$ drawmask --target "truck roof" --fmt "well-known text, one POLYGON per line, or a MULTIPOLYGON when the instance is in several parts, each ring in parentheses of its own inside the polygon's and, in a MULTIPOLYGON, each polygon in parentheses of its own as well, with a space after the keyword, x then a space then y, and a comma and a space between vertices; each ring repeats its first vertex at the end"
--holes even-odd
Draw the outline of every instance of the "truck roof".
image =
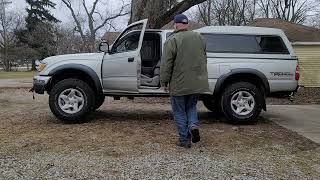
POLYGON ((196 32, 207 33, 213 33, 232 34, 239 34, 258 35, 283 35, 284 33, 281 29, 271 28, 259 27, 241 26, 208 26, 195 30, 196 32))
MULTIPOLYGON (((226 34, 230 34, 247 35, 273 35, 281 37, 286 45, 289 51, 292 56, 296 56, 291 45, 285 34, 281 29, 273 28, 258 27, 244 26, 207 26, 193 31, 203 33, 226 34)), ((168 33, 173 32, 173 30, 160 30, 164 33, 168 33)), ((155 30, 146 30, 149 31, 157 31, 155 30)))
MULTIPOLYGON (((202 28, 194 30, 195 31, 201 33, 210 33, 229 34, 237 34, 256 35, 284 35, 284 33, 281 29, 271 28, 258 27, 244 26, 207 26, 202 28)), ((161 30, 159 31, 166 32, 173 32, 173 30, 161 30)), ((149 29, 146 31, 158 31, 160 30, 149 29)))

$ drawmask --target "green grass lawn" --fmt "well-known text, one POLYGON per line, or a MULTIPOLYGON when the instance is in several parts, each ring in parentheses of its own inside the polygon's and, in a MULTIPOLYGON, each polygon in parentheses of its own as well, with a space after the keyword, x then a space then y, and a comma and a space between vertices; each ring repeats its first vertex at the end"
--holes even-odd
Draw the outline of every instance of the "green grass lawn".
POLYGON ((37 72, 32 71, 22 72, 8 72, 0 71, 0 79, 12 79, 27 78, 32 78, 37 72))

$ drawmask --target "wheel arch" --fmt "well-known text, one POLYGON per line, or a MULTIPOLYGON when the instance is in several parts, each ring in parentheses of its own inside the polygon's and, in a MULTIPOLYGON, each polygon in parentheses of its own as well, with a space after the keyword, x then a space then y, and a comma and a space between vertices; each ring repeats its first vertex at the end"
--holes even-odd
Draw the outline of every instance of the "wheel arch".
MULTIPOLYGON (((263 73, 259 71, 254 69, 245 68, 242 68, 238 69, 234 69, 230 72, 226 74, 221 76, 218 80, 215 87, 214 95, 221 95, 222 92, 230 83, 242 81, 251 83, 258 86, 258 87, 261 91, 262 89, 265 96, 270 93, 270 88, 269 83, 267 78, 263 73)), ((262 105, 264 110, 266 110, 266 106, 265 97, 262 101, 263 103, 262 105)))
POLYGON ((97 94, 102 94, 102 87, 99 76, 97 74, 93 69, 87 66, 80 64, 66 64, 61 66, 57 67, 50 71, 48 75, 53 77, 50 84, 47 88, 48 93, 56 82, 66 78, 75 78, 83 80, 93 87, 94 92, 99 93, 97 94))

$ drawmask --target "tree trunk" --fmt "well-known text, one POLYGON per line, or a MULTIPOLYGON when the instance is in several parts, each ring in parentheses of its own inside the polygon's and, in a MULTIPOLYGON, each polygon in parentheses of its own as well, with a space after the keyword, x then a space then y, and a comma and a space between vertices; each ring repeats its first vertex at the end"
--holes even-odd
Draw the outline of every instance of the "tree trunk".
POLYGON ((208 0, 208 7, 207 20, 209 26, 211 26, 212 25, 211 20, 211 10, 212 6, 211 8, 212 4, 212 0, 208 0))
POLYGON ((6 59, 4 59, 3 62, 3 67, 4 71, 8 72, 9 70, 10 72, 10 65, 8 60, 6 59))
POLYGON ((132 0, 131 7, 131 16, 129 21, 129 25, 130 24, 136 21, 148 18, 148 27, 150 28, 159 29, 170 22, 176 14, 182 13, 184 12, 193 6, 202 3, 207 0, 184 0, 180 2, 177 2, 172 5, 172 1, 166 0, 161 1, 139 0, 132 0))
POLYGON ((32 64, 31 71, 36 71, 36 67, 35 60, 32 60, 32 64))

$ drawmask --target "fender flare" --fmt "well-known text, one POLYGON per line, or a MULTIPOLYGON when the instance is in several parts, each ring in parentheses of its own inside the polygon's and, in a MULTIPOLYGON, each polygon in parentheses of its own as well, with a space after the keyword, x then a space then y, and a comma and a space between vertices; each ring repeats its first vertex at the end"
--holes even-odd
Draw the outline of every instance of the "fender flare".
POLYGON ((71 63, 73 64, 65 64, 57 67, 51 70, 48 75, 51 76, 52 76, 60 72, 67 70, 79 70, 85 73, 90 76, 90 77, 94 82, 96 89, 98 93, 102 93, 102 86, 99 78, 96 72, 91 68, 87 66, 81 64, 77 64, 71 63))
POLYGON ((221 90, 223 83, 230 77, 237 74, 251 74, 255 75, 261 79, 262 81, 263 86, 265 89, 265 93, 269 94, 268 93, 270 92, 270 88, 268 80, 266 76, 261 72, 257 70, 248 68, 237 68, 239 69, 234 69, 229 72, 230 73, 225 74, 218 78, 217 82, 215 86, 215 92, 219 93, 221 90))

